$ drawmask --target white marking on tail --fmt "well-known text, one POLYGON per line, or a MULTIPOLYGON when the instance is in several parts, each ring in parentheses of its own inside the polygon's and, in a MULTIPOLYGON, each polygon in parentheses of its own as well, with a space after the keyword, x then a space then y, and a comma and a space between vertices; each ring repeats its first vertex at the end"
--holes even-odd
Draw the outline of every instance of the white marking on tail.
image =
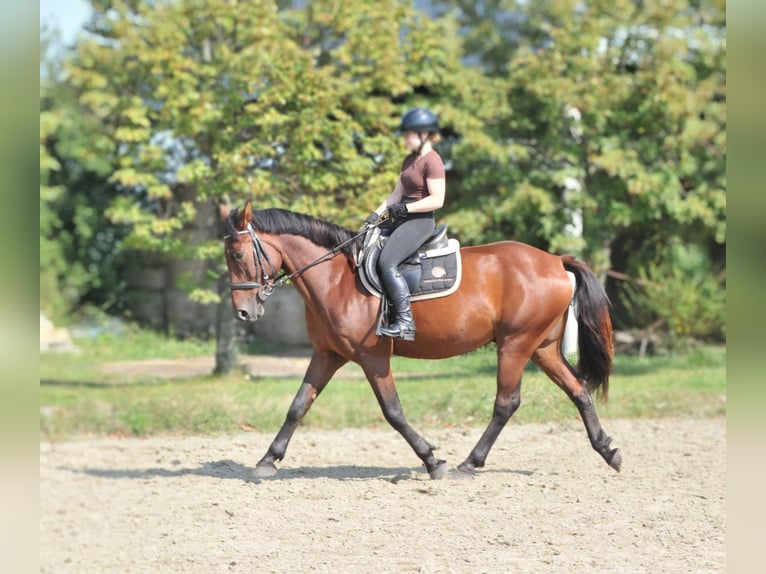
POLYGON ((576 287, 576 278, 573 272, 567 271, 572 287, 572 298, 568 310, 568 316, 565 330, 562 342, 562 352, 565 357, 577 353, 578 349, 578 340, 577 309, 575 308, 574 295, 576 287))

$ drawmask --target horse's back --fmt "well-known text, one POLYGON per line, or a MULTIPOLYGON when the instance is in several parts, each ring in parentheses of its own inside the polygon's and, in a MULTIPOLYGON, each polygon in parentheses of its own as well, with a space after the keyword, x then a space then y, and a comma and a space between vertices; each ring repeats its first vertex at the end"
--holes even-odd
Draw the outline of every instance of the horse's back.
POLYGON ((566 275, 561 257, 533 246, 521 242, 511 240, 460 248, 464 267, 468 266, 469 270, 473 267, 486 271, 490 271, 494 265, 499 272, 505 274, 519 274, 525 276, 530 276, 540 275, 548 277, 562 277, 566 275))

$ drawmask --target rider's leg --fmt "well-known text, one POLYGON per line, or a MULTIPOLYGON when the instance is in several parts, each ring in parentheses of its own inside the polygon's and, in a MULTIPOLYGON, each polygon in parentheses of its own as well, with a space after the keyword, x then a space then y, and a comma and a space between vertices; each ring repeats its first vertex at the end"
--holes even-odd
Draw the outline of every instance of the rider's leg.
POLYGON ((381 252, 378 262, 378 267, 385 291, 394 308, 395 316, 391 324, 380 329, 383 334, 392 337, 400 337, 406 340, 413 340, 415 331, 415 325, 413 320, 409 298, 410 294, 406 281, 396 268, 406 259, 423 243, 434 230, 434 217, 416 217, 406 219, 397 225, 388 238, 381 252))

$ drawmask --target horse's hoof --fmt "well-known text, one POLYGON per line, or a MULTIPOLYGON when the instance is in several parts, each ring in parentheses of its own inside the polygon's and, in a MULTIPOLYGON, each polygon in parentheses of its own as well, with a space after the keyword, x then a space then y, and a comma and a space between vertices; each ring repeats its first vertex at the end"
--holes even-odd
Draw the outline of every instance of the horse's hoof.
POLYGON ((611 456, 608 462, 610 466, 618 472, 620 472, 622 460, 622 455, 619 449, 613 449, 611 452, 611 456))
POLYGON ((443 478, 447 473, 447 466, 446 461, 439 461, 436 467, 429 471, 429 475, 432 480, 438 480, 443 478))
POLYGON ((275 476, 277 473, 277 469, 275 465, 271 464, 258 464, 253 473, 256 478, 267 478, 275 476))
POLYGON ((469 480, 475 478, 475 470, 471 468, 461 468, 460 466, 456 469, 452 469, 450 472, 450 478, 454 480, 469 480))

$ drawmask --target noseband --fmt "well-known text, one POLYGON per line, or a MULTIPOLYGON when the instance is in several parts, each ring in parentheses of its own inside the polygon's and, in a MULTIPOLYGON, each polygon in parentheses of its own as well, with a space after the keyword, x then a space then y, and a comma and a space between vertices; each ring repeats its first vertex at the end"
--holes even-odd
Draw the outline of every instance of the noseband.
MULTIPOLYGON (((263 303, 271 295, 274 289, 277 272, 261 242, 251 224, 249 224, 245 230, 235 232, 238 235, 248 234, 252 240, 253 246, 253 255, 256 268, 261 270, 261 282, 256 281, 238 282, 230 282, 230 288, 232 291, 237 290, 245 290, 258 289, 258 297, 263 303), (267 273, 264 261, 269 265, 272 276, 267 273)), ((225 235, 224 239, 230 238, 232 235, 225 235)))

